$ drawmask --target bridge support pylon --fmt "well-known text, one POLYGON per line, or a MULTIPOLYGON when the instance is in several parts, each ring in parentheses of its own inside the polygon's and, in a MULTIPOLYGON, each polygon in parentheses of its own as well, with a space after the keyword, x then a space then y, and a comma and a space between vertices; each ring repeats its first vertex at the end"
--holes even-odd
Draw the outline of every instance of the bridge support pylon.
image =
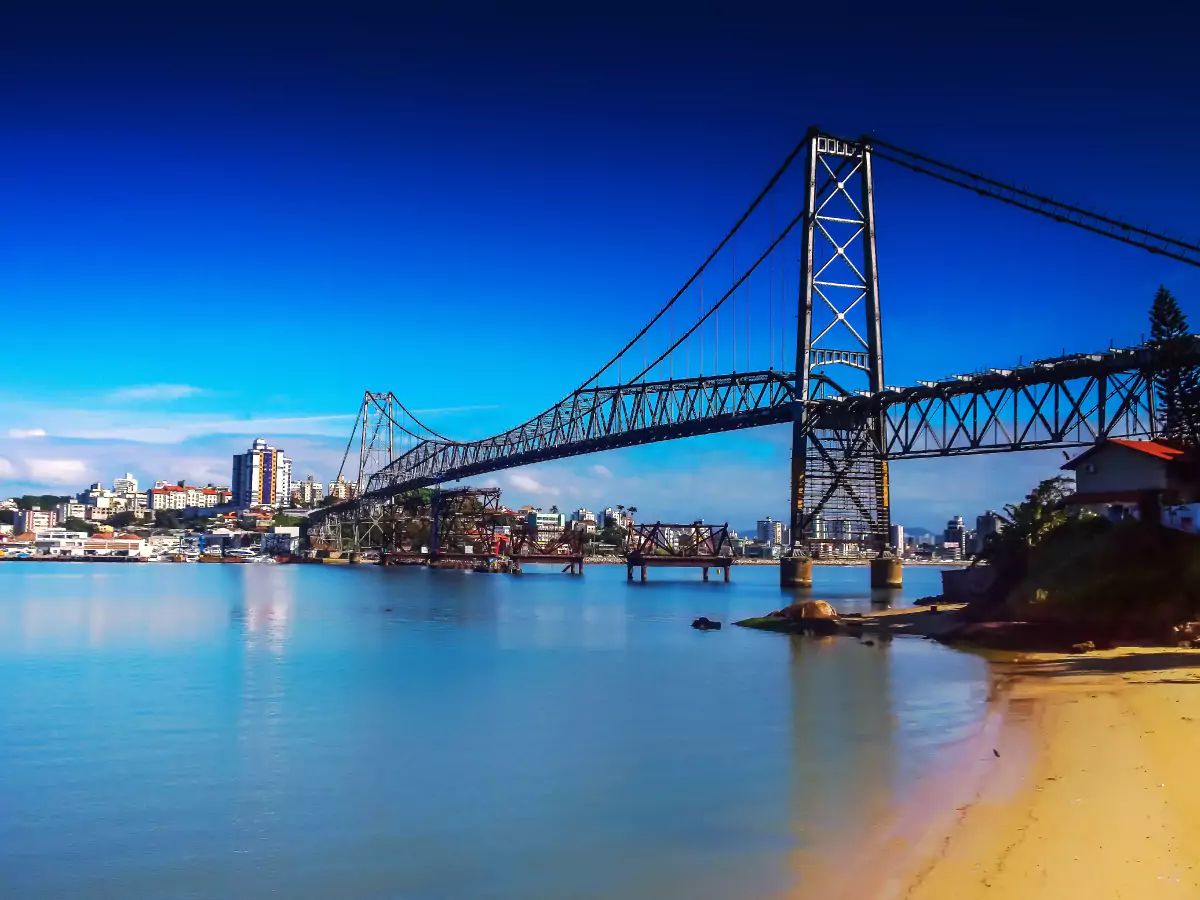
POLYGON ((902 587, 902 563, 900 559, 895 557, 882 557, 870 560, 870 588, 875 589, 898 589, 902 587))
POLYGON ((800 556, 792 556, 780 558, 780 570, 781 586, 790 587, 811 588, 813 563, 811 558, 800 556))
POLYGON ((806 177, 797 322, 795 401, 792 411, 793 434, 790 497, 791 546, 788 565, 781 565, 781 582, 788 587, 811 578, 811 555, 861 558, 865 551, 880 551, 886 546, 890 528, 888 476, 882 407, 854 413, 824 414, 809 401, 854 396, 857 390, 877 394, 884 388, 883 361, 870 140, 844 141, 810 129, 807 136, 806 177), (825 374, 830 368, 837 371, 836 378, 825 374))

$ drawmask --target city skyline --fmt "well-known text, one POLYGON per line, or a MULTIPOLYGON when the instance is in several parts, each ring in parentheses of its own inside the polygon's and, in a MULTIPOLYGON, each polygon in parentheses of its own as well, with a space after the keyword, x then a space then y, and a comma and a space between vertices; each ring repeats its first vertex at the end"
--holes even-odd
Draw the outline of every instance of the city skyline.
MULTIPOLYGON (((280 28, 263 23, 242 46, 230 45, 220 28, 141 20, 161 41, 125 39, 121 20, 55 29, 35 20, 19 23, 20 46, 6 61, 22 84, 11 122, 15 151, 3 179, 11 213, 0 227, 0 285, 11 324, 33 344, 57 341, 63 320, 79 335, 180 335, 237 326, 222 310, 268 306, 279 342, 261 379, 258 362, 182 365, 169 348, 78 376, 68 367, 16 367, 0 388, 0 494, 53 491, 129 470, 147 481, 166 473, 200 484, 228 481, 228 458, 262 435, 289 451, 299 477, 336 473, 362 389, 392 389, 433 427, 458 439, 480 438, 533 415, 574 386, 671 295, 811 121, 848 133, 867 131, 1187 236, 1200 184, 1186 154, 1195 124, 1172 111, 1187 100, 1177 33, 1131 43, 1127 33, 1153 24, 1078 23, 1076 45, 1055 45, 1050 30, 992 19, 972 45, 944 45, 938 23, 911 17, 900 42, 884 19, 858 32, 872 62, 850 74, 824 49, 808 70, 796 71, 783 43, 754 51, 701 14, 672 39, 673 21, 651 23, 654 40, 511 21, 502 41, 462 32, 435 18, 406 29, 385 18, 376 29, 332 28, 299 18, 280 28), (449 310, 509 356, 547 358, 552 374, 479 378, 476 360, 445 366, 435 310, 449 310), (1145 191, 1143 175, 1111 137, 1117 126, 1174 136, 1156 146, 1155 170, 1171 183, 1170 192, 1145 191), (431 340, 405 338, 403 355, 345 352, 382 318, 431 340), (550 44, 555 80, 521 62, 523 46, 550 44), (923 110, 906 101, 917 84, 942 96, 923 110), (335 345, 353 364, 329 365, 320 352, 335 345), (497 315, 496 310, 547 308, 556 315, 497 315), (287 349, 288 324, 310 337, 287 349), (564 337, 560 328, 573 315, 586 324, 564 337), (1098 61, 1121 52, 1120 74, 1098 61), (227 89, 239 81, 256 87, 251 97, 227 89)), ((1200 281, 1171 262, 1114 246, 1096 261, 1094 238, 882 171, 878 178, 879 255, 888 382, 900 383, 1060 352, 1067 333, 1071 350, 1137 342, 1154 286, 1167 281, 1193 318, 1200 313, 1200 281)), ((602 454, 485 476, 474 483, 502 486, 514 502, 569 507, 620 495, 681 521, 699 515, 745 526, 786 506, 789 433, 777 427, 602 454)), ((1004 457, 896 463, 892 480, 893 520, 932 528, 957 512, 1012 503, 1062 462, 1060 451, 1004 457)))

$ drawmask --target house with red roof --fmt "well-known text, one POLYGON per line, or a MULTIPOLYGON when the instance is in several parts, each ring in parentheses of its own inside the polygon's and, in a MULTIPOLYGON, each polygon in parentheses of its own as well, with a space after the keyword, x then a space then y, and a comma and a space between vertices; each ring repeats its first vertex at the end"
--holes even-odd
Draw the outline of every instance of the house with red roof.
POLYGON ((1136 509, 1191 503, 1197 499, 1195 459, 1191 452, 1165 440, 1136 440, 1112 438, 1097 443, 1066 463, 1062 468, 1076 473, 1076 493, 1066 501, 1072 506, 1087 507, 1120 515, 1136 509))

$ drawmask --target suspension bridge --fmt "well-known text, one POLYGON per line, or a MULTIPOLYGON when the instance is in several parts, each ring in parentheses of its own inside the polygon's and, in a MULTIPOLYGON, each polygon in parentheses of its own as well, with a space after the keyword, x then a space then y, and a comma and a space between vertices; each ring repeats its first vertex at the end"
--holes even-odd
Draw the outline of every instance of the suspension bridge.
MULTIPOLYGON (((391 393, 365 392, 342 466, 350 466, 356 439, 358 496, 313 512, 309 535, 339 548, 388 547, 394 509, 412 492, 514 467, 637 445, 790 422, 792 430, 789 506, 792 543, 780 567, 783 584, 811 583, 811 556, 872 553, 885 560, 890 524, 889 461, 900 459, 1086 446, 1108 437, 1150 438, 1156 434, 1153 375, 1168 364, 1154 345, 1088 350, 899 387, 885 382, 875 219, 874 162, 881 161, 1088 232, 1190 265, 1200 266, 1200 245, 1075 206, 870 137, 850 141, 810 128, 727 233, 677 291, 612 357, 558 403, 528 421, 483 440, 456 441, 428 427, 391 393)), ((892 580, 898 580, 898 561, 891 560, 892 580)))

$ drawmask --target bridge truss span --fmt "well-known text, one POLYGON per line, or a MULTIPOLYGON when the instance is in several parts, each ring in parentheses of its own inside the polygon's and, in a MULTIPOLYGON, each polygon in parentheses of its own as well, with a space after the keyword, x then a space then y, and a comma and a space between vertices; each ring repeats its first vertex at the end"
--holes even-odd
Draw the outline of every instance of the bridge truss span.
POLYGON ((794 397, 792 374, 772 371, 754 372, 582 388, 551 409, 517 427, 487 439, 473 442, 424 441, 373 475, 368 482, 367 498, 379 498, 447 480, 456 480, 508 468, 604 450, 789 421, 794 397))
POLYGON ((864 416, 883 413, 882 445, 874 448, 881 457, 889 460, 1090 445, 1107 437, 1148 438, 1155 436, 1153 373, 1159 369, 1159 354, 1151 347, 1051 359, 1011 370, 1000 369, 899 389, 887 389, 874 396, 823 401, 812 427, 828 423, 862 421, 864 416))

